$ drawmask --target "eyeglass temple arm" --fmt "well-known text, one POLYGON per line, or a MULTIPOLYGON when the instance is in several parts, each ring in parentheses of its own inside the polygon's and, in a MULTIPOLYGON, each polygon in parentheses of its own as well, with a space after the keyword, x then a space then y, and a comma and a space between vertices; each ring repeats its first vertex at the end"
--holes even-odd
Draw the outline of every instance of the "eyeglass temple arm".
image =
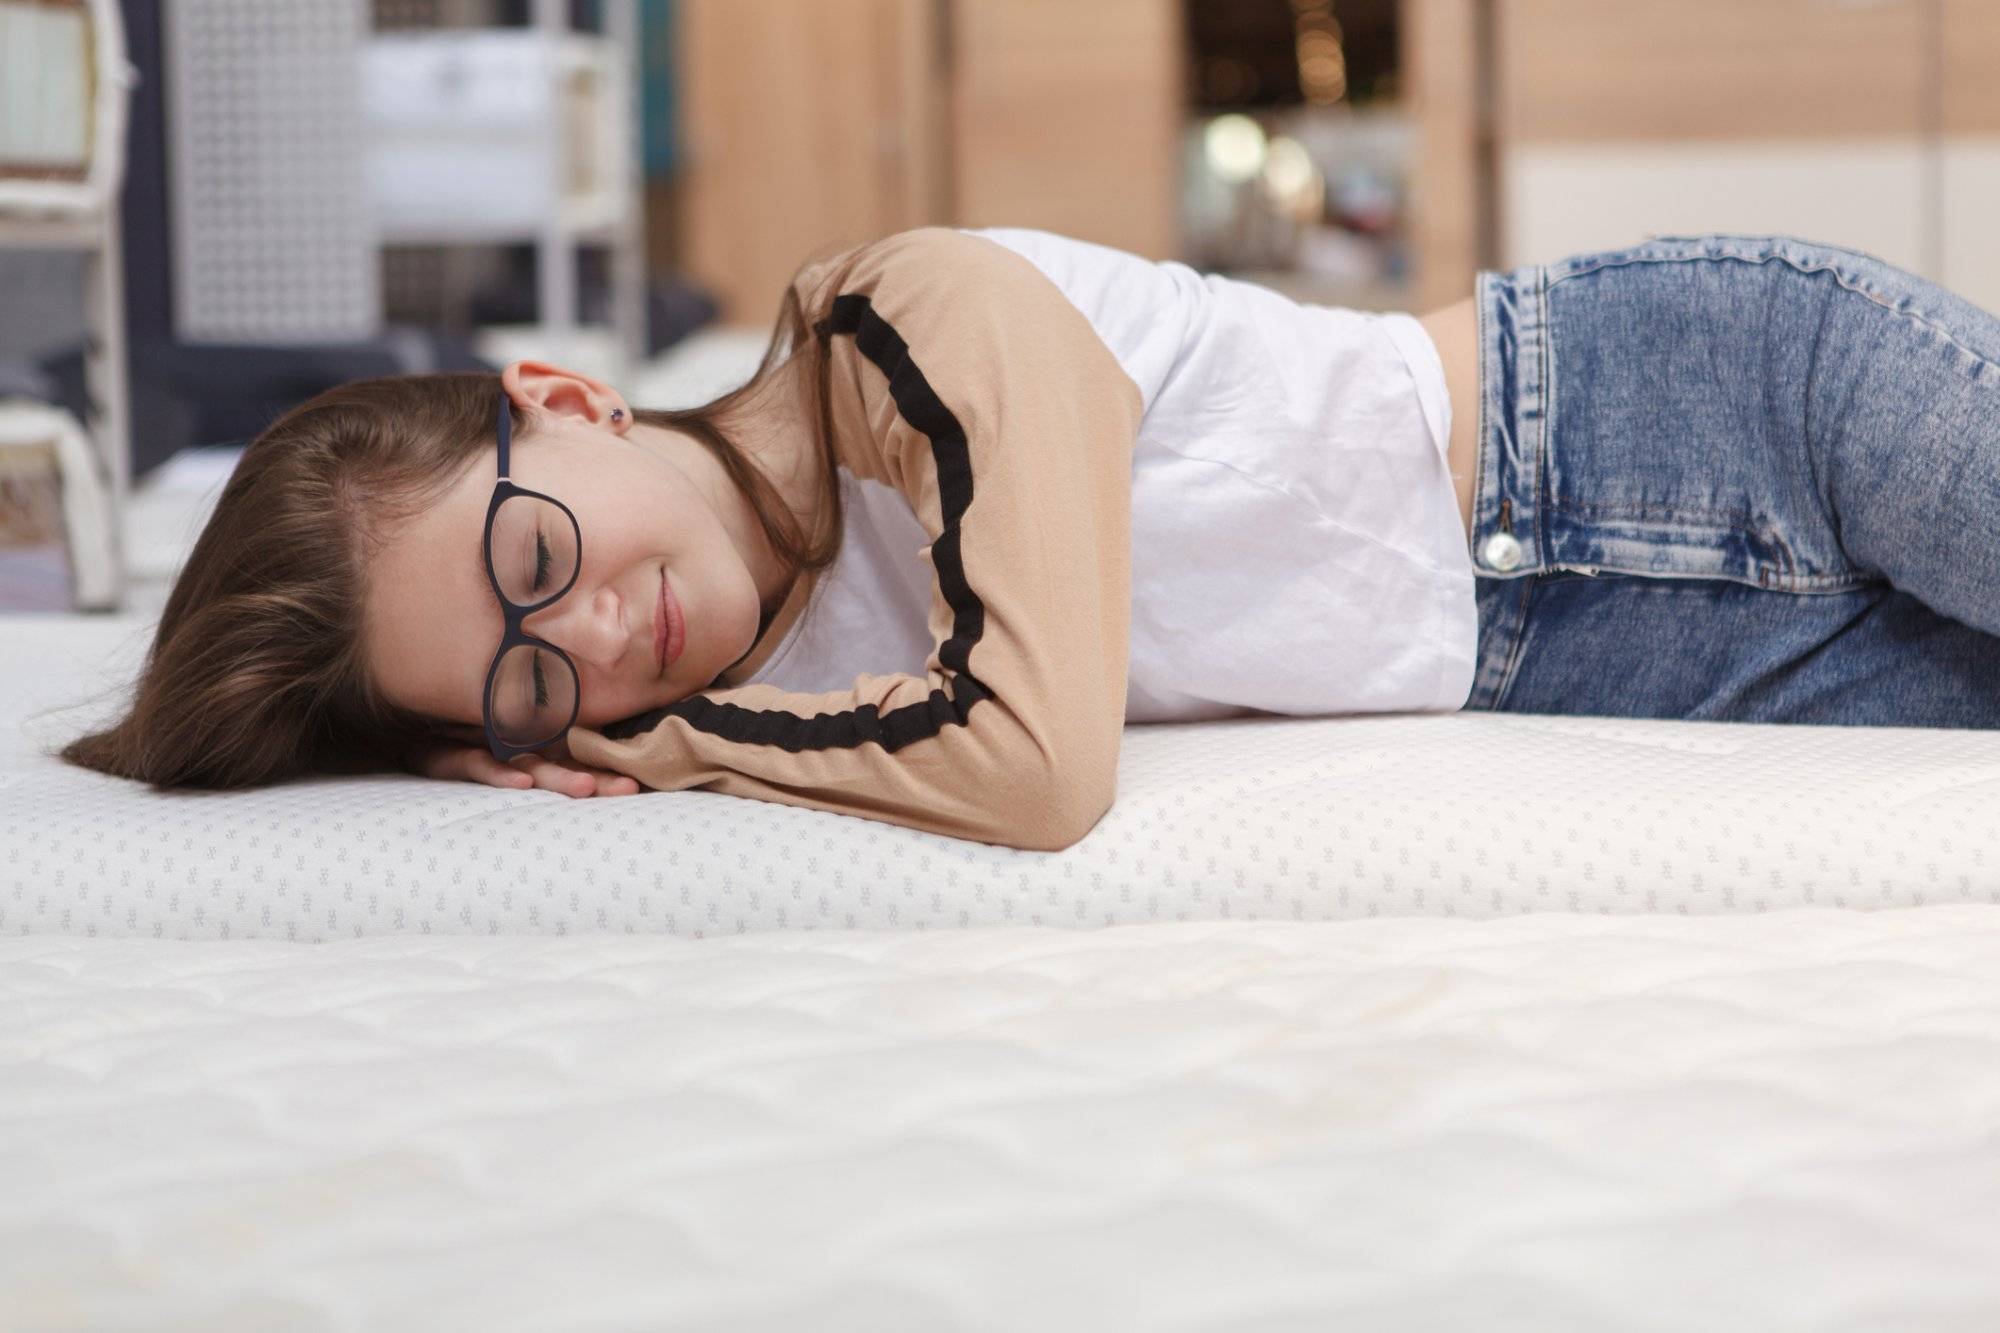
POLYGON ((510 478, 511 412, 511 404, 504 390, 500 396, 500 402, 497 425, 497 458, 499 479, 505 480, 510 478))

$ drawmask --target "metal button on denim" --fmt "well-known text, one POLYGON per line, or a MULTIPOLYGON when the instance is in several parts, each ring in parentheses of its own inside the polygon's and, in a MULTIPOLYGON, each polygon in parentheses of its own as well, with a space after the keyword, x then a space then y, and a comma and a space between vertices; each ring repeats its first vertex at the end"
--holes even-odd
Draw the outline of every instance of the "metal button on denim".
POLYGON ((1507 533, 1496 533, 1489 537, 1483 545, 1482 554, 1485 563, 1496 569, 1507 570, 1517 567, 1522 557, 1522 548, 1517 539, 1507 533))

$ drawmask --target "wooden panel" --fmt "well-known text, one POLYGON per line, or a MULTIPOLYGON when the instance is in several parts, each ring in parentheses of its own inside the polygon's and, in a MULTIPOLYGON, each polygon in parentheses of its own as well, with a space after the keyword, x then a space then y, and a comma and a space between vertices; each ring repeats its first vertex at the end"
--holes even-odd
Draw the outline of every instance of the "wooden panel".
POLYGON ((1948 135, 2000 135, 2000 3, 1995 0, 1935 0, 1942 6, 1943 130, 1948 135))
POLYGON ((1944 137, 1940 153, 1942 284, 2000 317, 2000 243, 1996 243, 1996 219, 2000 219, 2000 4, 1993 0, 1938 0, 1941 6, 1941 123, 1944 137))
MULTIPOLYGON (((1910 136, 1926 132, 1932 117, 1934 0, 1513 0, 1498 0, 1499 128, 1507 140, 1643 140, 1797 136, 1841 139, 1862 135, 1910 136)), ((2000 8, 1990 0, 1958 0, 1963 8, 2000 8)))
POLYGON ((1956 135, 1948 141, 1942 157, 1942 285, 2000 317, 2000 240, 1996 240, 1996 219, 2000 219, 2000 135, 1956 135))
POLYGON ((1184 90, 1182 14, 1175 0, 953 0, 953 185, 956 221, 962 226, 1037 226, 1164 260, 1178 254, 1177 204, 1184 90))
POLYGON ((1931 268, 1929 163, 1922 140, 1866 137, 1843 141, 1784 138, 1731 142, 1699 140, 1684 143, 1528 144, 1510 152, 1505 176, 1502 266, 1552 262, 1576 254, 1637 244, 1651 234, 1777 233, 1861 249, 1916 272, 1931 268))
POLYGON ((1487 261, 1488 226, 1493 206, 1481 162, 1483 133, 1478 98, 1484 53, 1477 49, 1478 9, 1490 8, 1491 0, 1400 0, 1401 60, 1415 128, 1416 146, 1411 176, 1410 223, 1416 310, 1427 311, 1471 296, 1476 270, 1487 261))
POLYGON ((893 103, 882 119, 890 137, 886 158, 890 174, 891 206, 898 214, 897 228, 951 222, 948 64, 941 46, 945 38, 939 0, 892 0, 893 24, 900 43, 893 72, 897 82, 893 103))
POLYGON ((932 0, 680 0, 677 51, 686 164, 683 192, 684 263, 694 278, 715 290, 730 323, 769 324, 778 311, 785 283, 802 261, 905 228, 943 220, 936 127, 941 96, 932 0))

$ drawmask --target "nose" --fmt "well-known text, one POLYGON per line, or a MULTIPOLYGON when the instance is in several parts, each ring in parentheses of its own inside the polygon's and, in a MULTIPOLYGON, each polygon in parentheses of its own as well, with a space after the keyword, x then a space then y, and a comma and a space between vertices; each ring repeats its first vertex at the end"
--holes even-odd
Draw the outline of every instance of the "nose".
POLYGON ((606 668, 614 667, 627 653, 630 637, 622 624, 620 599, 611 587, 601 586, 587 593, 574 587, 555 603, 524 618, 523 629, 564 650, 581 666, 585 664, 606 668))

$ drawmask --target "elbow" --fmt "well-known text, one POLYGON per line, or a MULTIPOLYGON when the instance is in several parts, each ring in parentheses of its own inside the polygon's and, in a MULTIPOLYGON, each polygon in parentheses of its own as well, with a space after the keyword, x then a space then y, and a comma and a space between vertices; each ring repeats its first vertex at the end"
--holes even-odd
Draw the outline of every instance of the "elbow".
POLYGON ((1065 840, 1060 851, 1081 841, 1096 827, 1115 802, 1115 783, 1106 787, 1099 793, 1094 790, 1091 800, 1072 804, 1061 826, 1065 840))
POLYGON ((1052 775, 1046 789, 1055 795, 1052 825, 1062 840, 1059 851, 1082 841, 1100 822, 1115 803, 1123 735, 1122 699, 1115 725, 1078 733, 1092 737, 1089 744, 1071 746, 1063 771, 1052 775))
POLYGON ((1064 852, 1088 836, 1114 804, 1124 729, 1121 693, 1117 713, 1084 711, 1048 719, 1045 725, 1025 726, 991 757, 997 762, 978 766, 981 774, 967 794, 982 813, 980 839, 1026 851, 1064 852))
POLYGON ((1022 812, 991 830, 990 840, 1021 850, 1048 852, 1064 851, 1082 841, 1109 809, 1111 801, 1080 803, 1045 802, 1030 812, 1022 812))
POLYGON ((1115 754, 1110 764, 1089 771, 1072 769, 1056 774, 1047 774, 1035 786, 1036 798, 1029 809, 1005 830, 1000 840, 1024 850, 1063 852, 1084 839, 1099 823, 1115 802, 1116 784, 1115 754))

